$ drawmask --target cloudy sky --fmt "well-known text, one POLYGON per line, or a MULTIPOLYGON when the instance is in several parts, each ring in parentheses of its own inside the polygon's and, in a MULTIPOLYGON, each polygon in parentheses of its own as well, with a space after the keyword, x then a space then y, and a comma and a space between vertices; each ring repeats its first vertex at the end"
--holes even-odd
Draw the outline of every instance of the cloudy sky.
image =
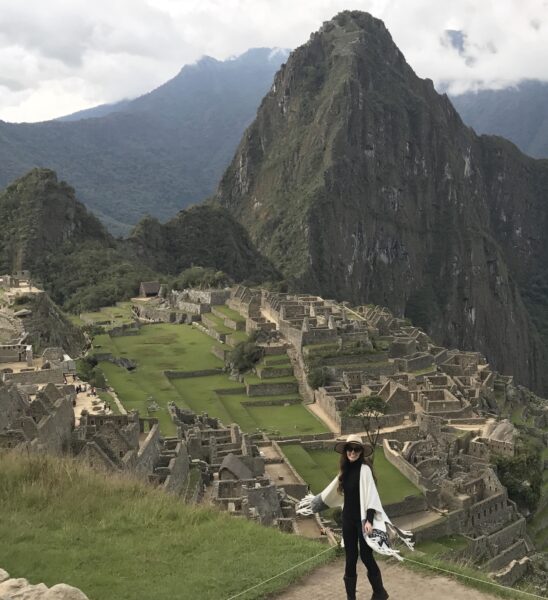
POLYGON ((175 75, 184 64, 193 62, 204 54, 223 59, 257 46, 294 48, 307 40, 310 33, 342 9, 364 10, 383 20, 410 64, 420 76, 450 83, 453 91, 482 87, 504 87, 524 78, 548 79, 548 0, 161 0, 0 0, 0 119, 15 122, 44 120, 100 104, 137 96, 152 89, 175 75), (451 43, 446 30, 462 31, 461 48, 451 43))

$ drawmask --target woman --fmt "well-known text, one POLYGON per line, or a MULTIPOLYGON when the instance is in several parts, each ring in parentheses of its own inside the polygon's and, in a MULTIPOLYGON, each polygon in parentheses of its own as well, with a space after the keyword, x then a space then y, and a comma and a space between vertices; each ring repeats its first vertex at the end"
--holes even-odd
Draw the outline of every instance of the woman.
POLYGON ((389 596, 384 588, 380 570, 373 556, 373 549, 382 554, 394 556, 401 560, 398 551, 390 547, 386 532, 387 526, 392 528, 408 547, 413 548, 413 543, 409 541, 412 533, 396 528, 384 512, 377 490, 371 462, 372 449, 369 444, 364 445, 359 435, 349 435, 346 441, 335 444, 335 450, 341 454, 339 475, 319 495, 306 497, 301 501, 297 513, 306 515, 342 505, 342 530, 346 559, 344 581, 348 600, 354 600, 356 596, 358 548, 360 557, 367 569, 367 575, 373 590, 372 600, 386 600, 389 596))

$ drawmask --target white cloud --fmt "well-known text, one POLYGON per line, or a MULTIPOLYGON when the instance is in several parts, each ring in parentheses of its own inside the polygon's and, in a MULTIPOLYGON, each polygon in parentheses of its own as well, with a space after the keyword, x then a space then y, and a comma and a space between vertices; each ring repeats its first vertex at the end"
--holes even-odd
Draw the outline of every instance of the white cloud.
POLYGON ((0 118, 13 121, 46 119, 94 105, 143 94, 176 74, 182 66, 205 54, 223 59, 257 46, 293 48, 307 41, 310 34, 341 10, 352 9, 365 10, 384 20, 394 39, 418 75, 449 84, 455 90, 481 86, 504 86, 524 78, 548 79, 548 63, 543 59, 548 53, 548 0, 542 0, 459 0, 299 0, 95 0, 94 4, 86 0, 30 0, 0 0, 0 118), (461 30, 466 36, 462 53, 443 41, 446 29, 461 30))

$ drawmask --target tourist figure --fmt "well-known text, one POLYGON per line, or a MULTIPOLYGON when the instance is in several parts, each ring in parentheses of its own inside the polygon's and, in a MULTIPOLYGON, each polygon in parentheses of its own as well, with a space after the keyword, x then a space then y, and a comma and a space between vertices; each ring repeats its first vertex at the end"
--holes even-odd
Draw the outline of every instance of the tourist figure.
POLYGON ((356 600, 357 562, 359 555, 367 570, 367 575, 373 590, 372 600, 386 600, 389 596, 384 587, 380 569, 373 555, 373 550, 386 555, 394 556, 400 560, 399 551, 391 548, 387 535, 388 526, 412 549, 411 532, 400 530, 391 523, 382 506, 377 489, 370 458, 374 449, 368 444, 363 444, 360 435, 351 434, 345 441, 338 442, 334 449, 341 454, 339 475, 317 496, 308 495, 300 502, 297 513, 307 515, 330 508, 342 507, 342 533, 346 558, 344 580, 348 600, 356 600))

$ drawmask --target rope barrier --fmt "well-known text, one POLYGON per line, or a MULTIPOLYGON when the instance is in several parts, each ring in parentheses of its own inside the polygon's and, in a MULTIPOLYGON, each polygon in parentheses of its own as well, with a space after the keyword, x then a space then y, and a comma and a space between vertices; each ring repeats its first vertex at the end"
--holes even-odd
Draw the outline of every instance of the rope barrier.
MULTIPOLYGON (((532 593, 516 589, 489 581, 476 578, 453 571, 404 557, 404 561, 412 563, 431 569, 437 570, 454 576, 457 578, 463 578, 502 589, 506 591, 522 594, 543 600, 547 600, 547 597, 532 593)), ((332 546, 318 554, 303 561, 278 574, 255 585, 239 593, 228 598, 227 600, 233 600, 285 574, 306 563, 319 557, 337 546, 332 546)))
POLYGON ((533 593, 520 590, 493 582, 480 579, 438 567, 417 561, 404 557, 404 561, 410 562, 421 566, 451 574, 458 578, 463 578, 482 583, 516 593, 523 594, 544 600, 546 600, 546 596, 541 596, 533 593))
POLYGON ((257 584, 239 593, 228 598, 227 600, 233 600, 247 593, 252 590, 265 584, 273 580, 312 560, 317 558, 322 555, 331 550, 339 546, 330 546, 330 547, 316 555, 309 558, 272 577, 257 584))

